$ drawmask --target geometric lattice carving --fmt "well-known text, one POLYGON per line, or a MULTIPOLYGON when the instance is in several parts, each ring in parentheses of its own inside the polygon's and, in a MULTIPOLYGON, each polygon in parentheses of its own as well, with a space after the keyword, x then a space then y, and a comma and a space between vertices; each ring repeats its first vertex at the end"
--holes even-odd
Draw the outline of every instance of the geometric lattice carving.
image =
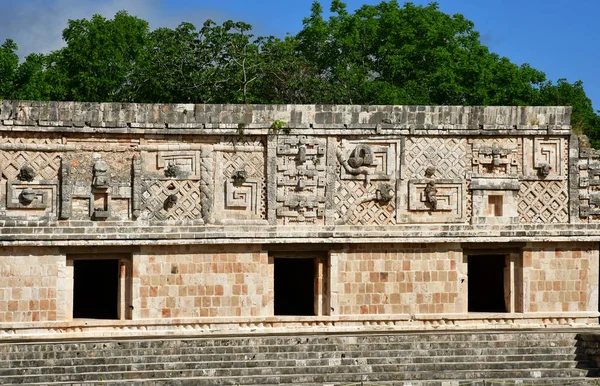
POLYGON ((217 156, 217 185, 224 188, 216 192, 215 203, 216 201, 215 219, 233 219, 246 220, 250 219, 257 220, 266 219, 266 193, 264 152, 254 151, 218 151, 217 156), (246 177, 236 181, 233 177, 241 174, 246 177))
POLYGON ((299 223, 316 224, 324 224, 326 175, 326 139, 303 136, 279 136, 277 148, 277 206, 276 211, 279 224, 299 223))
POLYGON ((426 169, 431 166, 436 167, 436 178, 449 179, 463 179, 467 170, 468 161, 466 150, 466 138, 453 138, 411 137, 406 140, 406 147, 404 153, 405 164, 403 166, 402 179, 416 179, 423 178, 426 169))
POLYGON ((518 195, 518 210, 520 222, 529 223, 569 223, 568 200, 568 185, 566 181, 562 180, 557 181, 521 181, 520 188, 518 195))
POLYGON ((336 185, 334 201, 334 206, 341 219, 347 219, 343 224, 354 225, 386 225, 395 224, 395 214, 396 200, 392 199, 387 202, 379 202, 376 200, 363 201, 365 197, 374 195, 378 188, 378 184, 372 184, 365 186, 363 181, 336 180, 336 185))
POLYGON ((142 192, 141 196, 143 217, 150 220, 197 220, 202 219, 200 195, 200 182, 196 180, 144 180, 142 183, 142 192), (166 206, 165 203, 169 197, 174 195, 177 201, 169 200, 170 206, 166 206))
POLYGON ((61 163, 61 159, 60 154, 51 152, 16 151, 0 151, 0 165, 3 178, 9 180, 15 180, 19 174, 21 167, 28 165, 35 171, 36 179, 45 180, 53 180, 57 179, 61 163))

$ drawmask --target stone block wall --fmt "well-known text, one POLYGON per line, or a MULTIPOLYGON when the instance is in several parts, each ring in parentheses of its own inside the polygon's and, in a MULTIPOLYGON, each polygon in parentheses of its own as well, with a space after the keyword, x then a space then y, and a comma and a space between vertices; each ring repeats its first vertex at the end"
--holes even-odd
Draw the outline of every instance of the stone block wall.
POLYGON ((63 279, 65 275, 66 261, 55 249, 45 248, 8 248, 0 248, 0 322, 41 322, 61 320, 65 319, 64 307, 66 294, 68 290, 68 286, 63 279))
POLYGON ((528 312, 558 312, 581 311, 594 311, 598 309, 598 274, 599 270, 598 257, 598 243, 562 243, 557 245, 539 244, 533 244, 523 249, 523 265, 525 278, 524 282, 530 295, 526 297, 528 312))
POLYGON ((464 312, 465 299, 462 294, 466 293, 466 268, 463 263, 463 255, 459 245, 453 244, 383 244, 352 245, 344 252, 335 254, 338 268, 337 276, 339 313, 343 315, 352 314, 374 314, 381 315, 429 313, 445 314, 464 312))
POLYGON ((272 278, 269 273, 268 255, 255 246, 215 246, 199 248, 195 246, 145 247, 134 257, 133 274, 133 293, 134 319, 162 318, 241 317, 268 316, 272 311, 272 278))
POLYGON ((166 105, 109 104, 3 101, 0 106, 0 334, 17 323, 81 323, 73 319, 74 263, 79 259, 112 259, 118 262, 119 299, 117 324, 195 321, 218 324, 225 320, 277 323, 371 323, 374 319, 410 327, 473 318, 468 309, 469 259, 504 255, 505 316, 476 316, 483 320, 586 320, 598 316, 598 246, 600 239, 600 153, 589 149, 570 133, 570 108, 561 107, 166 105), (294 258, 314 253, 314 317, 275 316, 274 300, 275 257, 294 258))

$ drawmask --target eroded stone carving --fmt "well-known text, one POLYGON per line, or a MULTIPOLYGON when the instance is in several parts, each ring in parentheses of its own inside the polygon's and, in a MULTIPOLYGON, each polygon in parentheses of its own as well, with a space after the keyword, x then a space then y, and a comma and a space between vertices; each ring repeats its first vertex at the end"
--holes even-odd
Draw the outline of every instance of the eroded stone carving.
POLYGON ((20 181, 29 182, 30 182, 34 180, 36 175, 35 171, 32 167, 28 165, 25 165, 20 168, 19 173, 17 177, 20 181))
POLYGON ((19 195, 19 200, 23 205, 27 206, 31 204, 35 199, 36 194, 34 190, 28 187, 21 191, 19 195))
POLYGON ((233 181, 234 185, 238 186, 241 185, 246 181, 247 177, 247 172, 244 170, 237 170, 232 176, 233 181))
POLYGON ((178 196, 175 194, 172 194, 168 195, 164 202, 164 204, 163 206, 165 210, 169 210, 169 209, 173 208, 178 201, 178 196))
POLYGON ((538 166, 538 173, 537 173, 540 178, 545 178, 549 175, 551 170, 552 170, 551 166, 548 164, 544 163, 538 166))
POLYGON ((325 167, 325 156, 326 152, 325 139, 303 136, 282 136, 278 138, 277 155, 277 196, 276 200, 278 204, 276 211, 279 222, 284 224, 293 223, 324 223, 326 178, 325 167))
POLYGON ((437 208, 437 190, 436 186, 435 181, 429 181, 426 186, 424 190, 425 196, 425 200, 427 204, 431 209, 432 210, 436 210, 437 208))
POLYGON ((108 189, 110 186, 110 177, 108 173, 109 169, 108 165, 104 160, 98 159, 94 164, 93 168, 93 172, 92 187, 95 189, 108 189))
POLYGON ((181 168, 173 163, 169 163, 167 167, 165 168, 164 172, 166 177, 176 178, 180 176, 181 174, 181 168))

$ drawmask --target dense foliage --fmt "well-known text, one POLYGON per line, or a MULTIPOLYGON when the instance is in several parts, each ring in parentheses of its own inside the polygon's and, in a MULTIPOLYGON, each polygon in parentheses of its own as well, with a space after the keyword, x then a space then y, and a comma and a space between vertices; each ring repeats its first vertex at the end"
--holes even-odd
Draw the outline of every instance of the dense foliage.
POLYGON ((600 148, 600 115, 594 111, 581 82, 569 83, 563 79, 554 83, 546 79, 546 74, 525 64, 518 66, 506 58, 491 52, 483 45, 473 23, 459 14, 451 16, 440 11, 436 2, 423 7, 408 3, 402 6, 395 0, 364 6, 351 14, 341 0, 332 0, 330 9, 332 16, 326 19, 319 1, 313 4, 310 16, 303 20, 304 28, 296 35, 283 38, 253 36, 249 23, 228 21, 219 26, 209 19, 198 29, 190 23, 182 23, 176 29, 162 28, 150 30, 147 22, 122 11, 109 20, 96 14, 89 20, 70 20, 62 35, 67 46, 48 55, 32 54, 19 63, 16 43, 8 38, 0 48, 0 99, 70 100, 81 101, 218 103, 302 103, 468 105, 573 105, 573 126, 577 132, 588 134, 593 144, 600 148))

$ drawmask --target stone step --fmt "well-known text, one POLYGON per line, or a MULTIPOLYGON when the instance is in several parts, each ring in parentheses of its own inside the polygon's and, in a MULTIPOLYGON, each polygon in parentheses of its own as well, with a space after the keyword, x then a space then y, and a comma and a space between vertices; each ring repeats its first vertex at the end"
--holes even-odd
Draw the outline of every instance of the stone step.
MULTIPOLYGON (((405 381, 388 381, 345 383, 304 383, 303 386, 558 386, 598 386, 598 380, 591 379, 584 377, 573 377, 568 379, 562 378, 549 378, 535 378, 531 379, 515 378, 490 379, 482 380, 463 380, 405 381)), ((102 382, 103 385, 118 385, 139 386, 193 386, 201 384, 201 379, 195 378, 181 378, 176 381, 164 379, 154 379, 134 380, 112 381, 109 383, 102 382)), ((77 386, 97 384, 99 382, 93 381, 88 382, 56 382, 51 385, 62 385, 77 386)), ((277 386, 281 383, 273 384, 266 384, 262 383, 261 386, 277 386)), ((43 383, 36 383, 30 385, 46 385, 49 383, 45 382, 43 383)), ((6 386, 15 385, 17 384, 7 384, 6 386)))
POLYGON ((17 345, 13 343, 0 343, 0 352, 29 351, 39 351, 43 346, 52 347, 61 347, 62 350, 77 349, 83 345, 93 348, 113 346, 121 348, 135 347, 148 348, 192 345, 196 347, 267 346, 271 345, 278 346, 287 346, 301 344, 313 345, 334 344, 356 344, 361 345, 367 343, 409 343, 413 342, 422 343, 462 342, 485 341, 546 341, 550 340, 561 341, 575 341, 576 333, 533 333, 529 334, 519 333, 479 334, 412 334, 406 335, 393 333, 389 335, 364 335, 348 336, 342 335, 324 336, 280 337, 234 337, 230 338, 162 339, 90 341, 78 341, 57 343, 53 342, 21 343, 17 345))
POLYGON ((426 350, 453 348, 515 347, 545 347, 550 346, 575 347, 576 340, 563 340, 542 339, 533 341, 525 340, 480 341, 434 342, 374 342, 359 344, 351 341, 347 342, 316 344, 306 343, 301 343, 290 345, 260 345, 256 344, 241 346, 209 346, 195 345, 191 342, 185 342, 178 345, 166 343, 162 346, 156 345, 145 347, 141 344, 137 346, 126 346, 117 342, 111 342, 103 343, 99 342, 78 344, 40 344, 34 349, 30 346, 12 345, 11 351, 0 353, 1 356, 32 352, 48 352, 62 353, 104 350, 117 350, 122 351, 129 350, 133 353, 137 350, 149 351, 156 349, 163 351, 193 349, 206 349, 216 353, 239 352, 250 352, 258 348, 264 351, 280 351, 284 348, 289 351, 329 351, 335 348, 343 346, 349 350, 366 348, 370 350, 385 349, 407 350, 414 349, 428 349, 426 350))
MULTIPOLYGON (((286 351, 279 352, 274 350, 264 351, 260 348, 256 348, 242 352, 213 352, 209 350, 189 348, 184 350, 164 350, 155 349, 150 351, 136 350, 130 351, 126 350, 122 351, 115 350, 111 351, 87 351, 63 353, 64 352, 45 353, 41 352, 21 354, 16 353, 4 357, 0 355, 0 368, 8 368, 10 363, 34 361, 65 361, 78 359, 91 360, 95 358, 101 358, 105 360, 109 358, 123 358, 164 357, 199 356, 204 359, 210 358, 214 360, 233 360, 237 358, 274 359, 272 358, 288 359, 341 358, 379 357, 399 357, 397 358, 461 356, 484 357, 490 355, 508 356, 527 355, 572 355, 580 352, 574 347, 491 347, 479 348, 402 350, 388 349, 374 349, 346 350, 343 346, 328 350, 286 351)), ((278 348, 283 351, 287 348, 278 348)))
POLYGON ((462 362, 516 362, 539 361, 575 361, 578 357, 572 352, 557 354, 543 354, 505 355, 454 355, 450 352, 445 355, 435 355, 426 351, 420 352, 416 355, 406 355, 414 353, 393 353, 381 351, 377 352, 337 352, 323 353, 316 356, 312 354, 302 353, 292 356, 283 356, 276 353, 245 355, 233 354, 229 356, 217 356, 209 354, 183 355, 151 355, 130 357, 126 356, 113 356, 83 357, 64 359, 17 360, 0 362, 1 369, 54 366, 58 367, 81 366, 88 364, 99 365, 109 365, 127 363, 135 364, 144 363, 205 363, 208 367, 212 362, 250 363, 256 366, 277 361, 287 366, 297 366, 302 365, 315 366, 317 362, 329 365, 337 363, 352 365, 358 362, 369 364, 402 363, 406 364, 462 362))
POLYGON ((169 371, 156 371, 149 374, 138 372, 87 373, 72 375, 59 375, 49 379, 49 375, 12 377, 1 384, 49 384, 53 382, 69 382, 73 383, 90 382, 110 383, 116 381, 163 380, 173 382, 168 384, 187 385, 211 385, 215 386, 236 385, 293 384, 320 383, 318 384, 333 383, 372 382, 388 381, 445 380, 486 379, 560 378, 585 377, 587 371, 579 369, 510 370, 482 370, 422 371, 378 372, 373 369, 366 371, 353 373, 346 371, 353 368, 341 368, 337 367, 328 373, 307 374, 294 371, 287 374, 280 373, 273 375, 267 372, 249 375, 221 375, 203 370, 169 371))
POLYGON ((91 364, 75 366, 52 366, 4 369, 0 377, 35 375, 77 374, 94 372, 105 373, 122 371, 127 372, 135 371, 146 372, 169 370, 175 371, 201 369, 207 371, 217 371, 221 376, 234 375, 252 375, 257 372, 263 374, 267 372, 284 374, 289 372, 304 373, 314 373, 320 369, 341 367, 359 369, 372 369, 377 372, 402 371, 440 371, 473 370, 541 369, 573 368, 578 364, 574 361, 539 361, 495 362, 429 362, 409 363, 380 360, 375 362, 366 360, 349 361, 314 360, 301 363, 294 361, 248 361, 232 362, 228 361, 216 362, 170 362, 107 364, 91 364))

